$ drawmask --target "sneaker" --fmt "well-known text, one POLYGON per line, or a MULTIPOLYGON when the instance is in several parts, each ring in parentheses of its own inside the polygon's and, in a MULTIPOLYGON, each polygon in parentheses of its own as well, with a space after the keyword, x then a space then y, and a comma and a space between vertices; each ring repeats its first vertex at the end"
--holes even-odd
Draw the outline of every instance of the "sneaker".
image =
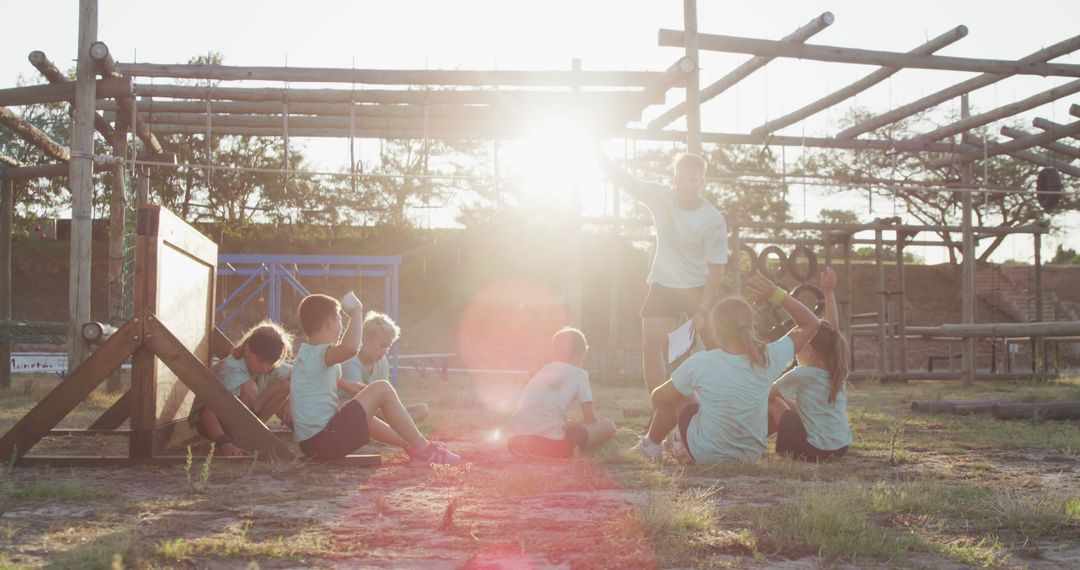
POLYGON ((426 451, 422 452, 416 450, 410 447, 405 450, 410 458, 410 463, 427 465, 434 464, 455 464, 461 462, 461 457, 449 450, 443 443, 432 441, 426 451))
POLYGON ((663 446, 650 440, 646 434, 640 437, 638 444, 633 447, 632 450, 636 450, 649 459, 661 459, 663 452, 663 446))

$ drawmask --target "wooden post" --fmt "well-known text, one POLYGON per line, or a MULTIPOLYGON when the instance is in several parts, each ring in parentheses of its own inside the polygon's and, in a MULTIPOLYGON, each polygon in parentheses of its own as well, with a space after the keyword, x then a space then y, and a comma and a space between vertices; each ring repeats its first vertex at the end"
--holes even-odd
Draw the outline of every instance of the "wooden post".
MULTIPOLYGON (((123 164, 116 164, 111 167, 111 183, 109 207, 108 278, 107 282, 109 319, 113 325, 125 321, 124 292, 124 237, 126 209, 125 178, 125 169, 123 164)), ((114 154, 120 156, 126 156, 127 141, 125 132, 119 123, 111 141, 114 154)), ((121 379, 120 370, 115 370, 106 380, 106 390, 112 394, 121 391, 121 379)))
MULTIPOLYGON (((972 165, 969 161, 961 167, 961 181, 965 187, 961 188, 962 216, 962 277, 961 284, 962 306, 962 324, 970 325, 975 323, 975 297, 976 293, 975 276, 975 246, 972 226, 973 200, 971 185, 973 178, 972 165)), ((973 388, 976 365, 975 339, 967 336, 962 342, 961 369, 961 386, 965 388, 973 388)), ((961 96, 961 112, 962 120, 970 115, 968 94, 961 96)))
POLYGON ((140 166, 136 168, 134 184, 135 188, 136 208, 150 204, 149 201, 149 173, 147 167, 140 166))
POLYGON ((879 220, 875 234, 875 265, 877 273, 877 283, 879 302, 877 330, 878 342, 878 357, 876 365, 876 371, 880 377, 886 370, 888 348, 887 329, 888 293, 886 289, 885 273, 883 255, 883 232, 879 220))
MULTIPOLYGON (((612 243, 614 248, 611 254, 611 260, 608 303, 609 310, 608 329, 608 341, 609 359, 612 370, 618 370, 619 362, 618 356, 619 348, 620 297, 619 293, 621 285, 619 278, 621 271, 622 257, 620 247, 622 243, 620 239, 622 233, 620 225, 616 225, 613 231, 615 238, 612 243)), ((618 221, 621 216, 620 200, 621 196, 619 185, 610 184, 612 188, 613 204, 613 217, 618 221)))
MULTIPOLYGON (((1042 322, 1044 307, 1042 289, 1041 234, 1034 233, 1034 271, 1035 315, 1032 322, 1042 322)), ((1042 336, 1033 336, 1032 341, 1032 348, 1033 370, 1036 379, 1042 379, 1046 373, 1046 365, 1044 339, 1042 336)))
POLYGON ((685 40, 685 55, 695 63, 694 70, 686 77, 686 124, 688 152, 701 155, 700 86, 697 11, 696 0, 683 0, 685 40))
MULTIPOLYGON (((14 181, 2 176, 4 168, 0 166, 0 178, 2 197, 0 201, 0 289, 0 319, 6 319, 11 318, 11 274, 14 186, 14 181)), ((11 344, 5 341, 0 343, 0 359, 4 360, 0 367, 0 389, 6 389, 11 387, 11 344)))
POLYGON ((904 244, 908 234, 898 231, 896 235, 897 239, 896 248, 897 282, 897 306, 896 311, 898 326, 899 361, 898 365, 900 382, 907 382, 907 334, 905 301, 906 297, 904 244))
POLYGON ((68 333, 69 342, 68 365, 69 370, 75 370, 88 355, 88 346, 81 340, 80 330, 81 324, 90 320, 91 261, 93 181, 93 143, 96 85, 96 76, 89 52, 90 45, 97 39, 98 13, 97 0, 79 0, 79 29, 75 111, 71 139, 71 148, 74 155, 71 161, 69 178, 72 197, 69 294, 68 333))
POLYGON ((844 250, 845 288, 846 303, 840 320, 844 323, 842 332, 846 334, 850 350, 850 357, 849 370, 855 371, 855 356, 854 335, 851 328, 853 311, 852 300, 852 264, 851 260, 852 250, 852 244, 854 233, 850 233, 845 237, 844 250))
MULTIPOLYGON (((573 327, 583 327, 582 301, 583 293, 583 272, 582 267, 583 263, 581 230, 581 178, 579 172, 572 182, 571 195, 571 224, 568 245, 570 246, 569 265, 567 269, 567 301, 573 327)), ((572 71, 579 75, 582 71, 582 62, 580 58, 573 58, 572 63, 572 71)), ((580 86, 576 84, 572 87, 572 92, 580 94, 580 86)))

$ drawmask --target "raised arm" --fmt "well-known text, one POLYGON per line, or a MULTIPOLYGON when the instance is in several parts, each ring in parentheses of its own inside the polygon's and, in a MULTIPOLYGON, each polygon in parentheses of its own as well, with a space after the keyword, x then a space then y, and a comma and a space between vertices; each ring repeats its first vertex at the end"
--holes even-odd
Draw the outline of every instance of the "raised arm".
POLYGON ((349 313, 349 322, 344 334, 338 343, 328 348, 325 354, 325 363, 330 366, 344 362, 356 355, 362 343, 362 322, 363 308, 360 304, 349 313))
POLYGON ((825 311, 824 320, 828 321, 835 328, 839 330, 839 320, 838 307, 835 295, 835 289, 838 279, 836 274, 831 267, 826 267, 821 273, 819 279, 820 286, 825 296, 825 311))
POLYGON ((820 321, 812 311, 796 299, 787 294, 785 290, 776 286, 767 278, 757 273, 748 282, 746 286, 747 293, 752 299, 767 301, 782 308, 795 322, 796 328, 792 329, 786 336, 791 337, 796 354, 806 346, 816 333, 820 325, 820 321))
POLYGON ((708 276, 704 287, 700 304, 693 317, 695 329, 701 336, 707 350, 712 350, 718 346, 718 340, 712 327, 707 326, 707 317, 711 309, 717 302, 725 271, 726 265, 708 263, 708 276))
POLYGON ((633 176, 617 165, 597 146, 594 150, 600 169, 613 183, 626 191, 634 198, 638 200, 643 200, 649 184, 633 176))

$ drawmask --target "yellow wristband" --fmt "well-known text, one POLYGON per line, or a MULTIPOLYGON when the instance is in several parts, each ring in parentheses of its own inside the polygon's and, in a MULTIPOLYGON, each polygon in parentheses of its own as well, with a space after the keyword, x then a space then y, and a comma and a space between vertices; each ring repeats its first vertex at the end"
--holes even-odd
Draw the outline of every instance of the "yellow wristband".
POLYGON ((774 305, 779 305, 788 297, 788 293, 781 287, 777 286, 770 295, 768 301, 774 305))

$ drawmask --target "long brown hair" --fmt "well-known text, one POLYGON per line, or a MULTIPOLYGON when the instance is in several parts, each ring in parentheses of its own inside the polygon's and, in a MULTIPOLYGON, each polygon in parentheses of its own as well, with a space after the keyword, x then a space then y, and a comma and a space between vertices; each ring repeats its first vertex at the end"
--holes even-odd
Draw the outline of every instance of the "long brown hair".
POLYGON ((828 403, 834 403, 839 392, 843 390, 848 372, 848 347, 846 339, 836 330, 835 326, 827 321, 822 321, 819 329, 809 343, 812 350, 826 359, 826 365, 830 378, 830 386, 828 403))
POLYGON ((756 322, 753 310, 749 303, 741 297, 735 296, 729 296, 716 303, 711 312, 711 320, 718 338, 722 341, 732 341, 739 346, 754 368, 761 368, 768 365, 768 358, 766 350, 766 344, 755 334, 756 322))

